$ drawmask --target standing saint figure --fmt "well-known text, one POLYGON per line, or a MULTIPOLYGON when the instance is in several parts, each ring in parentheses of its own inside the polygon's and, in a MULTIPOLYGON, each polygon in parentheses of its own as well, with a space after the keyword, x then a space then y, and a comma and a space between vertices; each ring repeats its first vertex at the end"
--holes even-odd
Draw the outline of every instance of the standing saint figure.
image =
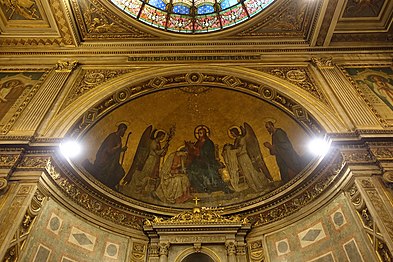
POLYGON ((393 85, 387 78, 377 75, 370 75, 365 81, 368 86, 372 88, 372 90, 390 107, 393 111, 393 85))
POLYGON ((117 187, 125 172, 123 168, 119 162, 121 153, 127 151, 127 146, 123 147, 122 144, 122 138, 124 135, 127 128, 127 124, 122 123, 118 125, 117 131, 112 133, 108 135, 102 143, 97 152, 94 164, 92 164, 86 159, 82 164, 85 168, 88 171, 100 181, 107 186, 117 191, 117 187))
POLYGON ((268 121, 265 125, 267 130, 272 137, 272 144, 265 142, 264 146, 269 149, 270 154, 276 156, 276 161, 280 171, 281 180, 285 183, 294 177, 302 170, 304 166, 303 162, 300 157, 294 149, 285 131, 280 128, 276 128, 272 122, 268 121))
POLYGON ((153 192, 157 187, 159 183, 159 174, 161 157, 164 157, 169 146, 169 139, 167 139, 165 144, 161 145, 166 136, 166 132, 162 130, 153 130, 153 126, 151 125, 146 128, 139 142, 134 158, 133 162, 128 172, 124 178, 124 185, 122 189, 122 192, 127 195, 136 196, 141 195, 146 196, 153 192))
POLYGON ((215 144, 209 137, 210 131, 208 127, 204 125, 200 125, 195 128, 194 133, 197 141, 193 143, 189 141, 185 141, 185 147, 187 148, 188 156, 186 169, 192 188, 195 192, 204 192, 209 193, 217 191, 222 191, 226 193, 232 192, 227 185, 222 179, 219 170, 222 167, 220 162, 216 158, 215 144))
MULTIPOLYGON (((244 123, 244 126, 236 127, 232 127, 228 130, 231 136, 235 139, 233 144, 226 144, 223 151, 223 156, 226 163, 231 178, 231 182, 234 184, 238 181, 238 176, 243 175, 249 188, 256 192, 260 192, 267 188, 271 181, 273 180, 262 156, 257 138, 252 128, 248 123, 244 123)), ((233 185, 235 189, 238 185, 233 185)))

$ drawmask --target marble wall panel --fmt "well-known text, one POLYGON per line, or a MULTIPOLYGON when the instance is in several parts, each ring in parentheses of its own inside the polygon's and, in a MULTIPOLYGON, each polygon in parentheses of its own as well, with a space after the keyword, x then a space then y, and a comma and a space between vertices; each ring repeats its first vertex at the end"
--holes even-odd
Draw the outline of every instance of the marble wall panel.
POLYGON ((373 256, 369 254, 364 242, 363 236, 356 223, 345 198, 342 194, 334 200, 324 209, 300 221, 277 232, 266 235, 266 247, 268 251, 267 255, 272 262, 279 261, 316 261, 320 262, 337 261, 363 261, 355 259, 361 257, 366 261, 373 261, 373 256))
POLYGON ((24 249, 24 251, 21 257, 22 261, 56 261, 69 262, 76 261, 80 262, 97 261, 126 261, 127 257, 127 249, 130 240, 126 237, 118 235, 112 233, 90 224, 66 210, 50 199, 44 207, 37 223, 33 229, 24 249))

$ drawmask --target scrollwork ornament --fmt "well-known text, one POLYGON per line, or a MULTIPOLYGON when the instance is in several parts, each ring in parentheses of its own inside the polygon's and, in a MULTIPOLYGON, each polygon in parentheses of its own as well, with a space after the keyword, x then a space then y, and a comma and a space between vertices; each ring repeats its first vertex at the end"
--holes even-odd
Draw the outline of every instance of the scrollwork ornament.
POLYGON ((392 188, 393 186, 393 171, 388 171, 384 173, 383 176, 383 180, 386 184, 392 188))
POLYGON ((55 67, 55 71, 58 72, 70 72, 78 65, 78 61, 74 60, 75 61, 63 60, 64 61, 59 60, 56 65, 55 67))
POLYGON ((0 154, 0 167, 3 168, 10 168, 14 167, 15 164, 18 160, 20 155, 10 154, 0 154))
POLYGON ((312 59, 311 57, 311 62, 316 66, 321 69, 330 69, 334 68, 334 65, 332 61, 332 57, 324 58, 319 58, 313 57, 312 59))
POLYGON ((30 168, 45 169, 47 166, 50 160, 50 157, 46 156, 27 156, 25 157, 24 157, 21 163, 18 167, 23 168, 30 168))
POLYGON ((376 148, 371 148, 371 151, 375 157, 379 160, 393 160, 393 151, 392 147, 380 147, 376 148))
POLYGON ((0 195, 2 191, 5 191, 6 187, 7 189, 8 183, 7 179, 3 178, 0 178, 0 195))

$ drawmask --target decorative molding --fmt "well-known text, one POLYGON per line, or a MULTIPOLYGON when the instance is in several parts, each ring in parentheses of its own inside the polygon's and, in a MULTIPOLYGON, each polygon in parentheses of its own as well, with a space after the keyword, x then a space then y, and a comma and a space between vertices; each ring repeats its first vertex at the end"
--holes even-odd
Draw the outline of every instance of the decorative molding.
POLYGON ((248 222, 247 218, 243 218, 238 215, 231 216, 225 217, 220 215, 216 209, 212 208, 202 207, 203 208, 196 207, 191 211, 185 211, 178 214, 173 217, 166 219, 159 217, 155 216, 153 221, 145 220, 145 226, 152 226, 153 224, 166 225, 177 224, 175 225, 186 224, 224 224, 228 223, 233 224, 231 223, 238 224, 247 224, 248 222))
MULTIPOLYGON (((75 203, 90 212, 104 219, 120 225, 139 230, 141 230, 144 217, 141 215, 137 215, 131 214, 130 208, 123 207, 119 204, 114 205, 107 199, 101 199, 87 188, 75 181, 64 175, 57 166, 55 166, 53 158, 44 158, 38 163, 43 163, 37 166, 40 168, 45 165, 45 170, 50 176, 57 187, 70 199, 75 203)), ((149 215, 145 214, 143 215, 146 217, 149 215)), ((139 211, 133 210, 131 210, 137 212, 139 211)))
POLYGON ((365 148, 354 148, 356 149, 345 150, 341 151, 343 152, 341 153, 344 159, 347 163, 371 163, 375 161, 375 160, 368 150, 365 148))
POLYGON ((50 0, 49 6, 50 6, 54 19, 57 23, 57 29, 60 35, 51 37, 18 37, 4 37, 0 38, 0 46, 10 46, 14 47, 27 46, 39 46, 43 47, 52 46, 69 46, 75 44, 73 40, 71 28, 70 28, 65 15, 63 11, 62 2, 61 0, 50 0))
POLYGON ((319 34, 318 34, 316 42, 316 46, 323 46, 326 40, 336 9, 339 0, 330 0, 327 7, 325 12, 324 15, 323 21, 319 30, 319 34))
POLYGON ((259 215, 251 215, 247 218, 252 222, 254 226, 260 226, 281 220, 296 212, 316 199, 342 175, 342 169, 345 163, 343 157, 336 152, 332 157, 334 158, 329 160, 324 159, 330 163, 322 170, 318 172, 314 178, 307 182, 303 181, 304 188, 301 193, 294 196, 291 195, 291 193, 287 193, 286 198, 278 202, 273 206, 262 206, 253 210, 254 213, 260 211, 259 215))
POLYGON ((332 61, 333 60, 332 57, 324 58, 322 58, 312 57, 311 60, 312 63, 316 66, 321 69, 331 69, 335 67, 335 66, 332 61))
POLYGON ((128 59, 129 62, 159 62, 180 61, 255 61, 255 60, 259 61, 262 57, 259 55, 185 55, 183 56, 129 56, 128 59))
POLYGON ((70 72, 74 69, 75 69, 78 64, 78 61, 74 60, 73 61, 67 60, 59 60, 56 65, 55 67, 55 71, 58 72, 70 72))
POLYGON ((119 76, 133 71, 132 69, 93 69, 91 70, 82 70, 82 72, 73 85, 72 89, 67 96, 64 102, 60 111, 77 99, 79 97, 83 95, 97 86, 119 76))
POLYGON ((253 69, 267 73, 285 80, 297 86, 306 91, 320 101, 329 106, 330 105, 323 92, 318 86, 315 82, 308 68, 306 67, 260 67, 256 68, 254 67, 250 67, 253 69))

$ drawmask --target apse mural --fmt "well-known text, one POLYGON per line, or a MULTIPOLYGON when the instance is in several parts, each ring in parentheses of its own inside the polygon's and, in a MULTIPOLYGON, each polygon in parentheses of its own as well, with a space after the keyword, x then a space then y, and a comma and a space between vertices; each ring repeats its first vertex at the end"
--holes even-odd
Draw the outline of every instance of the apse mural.
POLYGON ((157 92, 133 100, 111 112, 95 124, 86 134, 83 139, 87 151, 86 158, 79 160, 80 167, 108 187, 125 195, 141 201, 165 206, 188 207, 193 206, 196 198, 210 205, 219 206, 239 203, 260 196, 273 190, 288 182, 304 169, 309 160, 304 146, 309 137, 306 131, 293 119, 276 107, 255 97, 235 91, 215 88, 205 88, 194 93, 180 88, 157 92))

